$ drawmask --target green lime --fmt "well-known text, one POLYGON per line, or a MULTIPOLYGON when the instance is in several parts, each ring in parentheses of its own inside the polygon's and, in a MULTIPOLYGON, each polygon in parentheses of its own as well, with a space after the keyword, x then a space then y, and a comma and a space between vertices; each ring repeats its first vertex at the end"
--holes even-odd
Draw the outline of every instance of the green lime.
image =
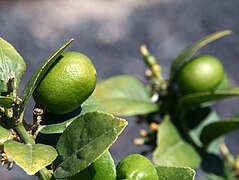
POLYGON ((122 159, 117 166, 116 170, 117 172, 117 180, 129 179, 132 180, 158 180, 158 177, 156 169, 149 159, 139 154, 131 154, 122 159))
POLYGON ((69 51, 62 53, 58 59, 54 63, 52 67, 47 71, 45 75, 36 88, 33 94, 33 97, 37 105, 44 109, 45 112, 49 112, 53 114, 65 114, 70 112, 74 110, 80 106, 93 92, 95 88, 96 82, 96 71, 94 66, 90 59, 86 56, 78 52, 69 51))
POLYGON ((207 55, 204 55, 196 57, 195 58, 191 60, 182 67, 176 79, 178 85, 181 91, 185 94, 201 92, 206 91, 212 91, 216 89, 220 84, 224 77, 224 71, 222 63, 216 58, 212 56, 207 55))

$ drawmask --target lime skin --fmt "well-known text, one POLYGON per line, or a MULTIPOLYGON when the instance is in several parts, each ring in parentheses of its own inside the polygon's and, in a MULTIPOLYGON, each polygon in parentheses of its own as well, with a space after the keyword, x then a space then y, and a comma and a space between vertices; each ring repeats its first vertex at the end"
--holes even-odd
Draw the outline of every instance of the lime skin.
POLYGON ((41 81, 40 81, 33 94, 33 97, 38 107, 42 108, 45 112, 55 114, 65 114, 70 112, 78 108, 93 92, 95 88, 96 84, 96 71, 94 66, 91 60, 85 55, 78 52, 70 51, 66 52, 63 52, 54 63, 50 69, 46 73, 41 81))
POLYGON ((216 58, 212 56, 206 55, 201 55, 203 56, 199 56, 192 59, 182 67, 178 74, 176 78, 176 82, 179 88, 183 94, 197 93, 199 92, 212 91, 216 89, 220 84, 223 79, 224 75, 224 69, 222 63, 216 58))
POLYGON ((139 154, 131 154, 122 159, 118 164, 116 169, 117 175, 117 180, 129 179, 132 180, 158 180, 158 177, 157 172, 155 167, 151 162, 150 160, 143 156, 139 154))

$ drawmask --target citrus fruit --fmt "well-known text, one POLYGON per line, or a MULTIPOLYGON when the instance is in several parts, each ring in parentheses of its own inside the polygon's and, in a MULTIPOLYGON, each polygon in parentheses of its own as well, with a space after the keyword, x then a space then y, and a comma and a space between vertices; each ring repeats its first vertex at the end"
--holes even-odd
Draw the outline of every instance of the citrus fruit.
POLYGON ((129 179, 134 180, 158 180, 158 177, 156 169, 152 163, 145 157, 139 154, 131 154, 122 159, 117 166, 116 170, 117 172, 117 180, 129 179))
POLYGON ((224 77, 224 71, 222 63, 216 58, 212 56, 207 55, 203 55, 194 58, 184 65, 179 72, 178 76, 176 80, 180 90, 185 94, 201 92, 206 91, 212 91, 216 89, 220 84, 224 77))
POLYGON ((79 179, 86 180, 115 180, 116 178, 116 171, 114 161, 109 151, 106 151, 102 156, 85 169, 76 175, 68 179, 71 180, 81 180, 79 179))
POLYGON ((42 108, 47 112, 54 114, 65 114, 70 112, 74 110, 80 106, 93 92, 95 88, 96 82, 96 71, 94 66, 90 59, 86 56, 78 52, 69 51, 67 52, 63 52, 46 73, 36 88, 33 94, 33 97, 37 105, 42 108))

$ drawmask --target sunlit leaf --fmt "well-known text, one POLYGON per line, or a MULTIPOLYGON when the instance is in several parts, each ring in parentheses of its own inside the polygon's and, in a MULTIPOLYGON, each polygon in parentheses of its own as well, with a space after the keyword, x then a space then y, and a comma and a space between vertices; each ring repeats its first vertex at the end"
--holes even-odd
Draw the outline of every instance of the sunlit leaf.
POLYGON ((188 167, 179 167, 171 166, 173 167, 167 166, 157 166, 156 169, 158 174, 159 180, 194 180, 196 172, 192 169, 188 167))
POLYGON ((131 76, 121 75, 122 76, 117 76, 109 78, 98 84, 95 90, 94 95, 99 102, 106 108, 107 112, 111 113, 115 115, 135 115, 146 114, 158 111, 158 106, 152 101, 151 97, 151 93, 147 86, 139 80, 131 76))
POLYGON ((201 159, 199 155, 190 144, 183 140, 175 127, 169 119, 166 119, 160 124, 157 136, 157 146, 153 153, 153 160, 157 165, 162 166, 183 166, 187 167, 196 168, 200 165, 201 159))
POLYGON ((34 145, 21 143, 11 140, 9 140, 4 143, 4 150, 11 159, 18 165, 29 175, 33 175, 40 170, 46 166, 52 163, 57 156, 57 154, 56 150, 52 147, 47 145, 41 144, 32 144, 34 145))
POLYGON ((5 129, 4 127, 0 126, 0 145, 2 145, 7 139, 8 141, 8 139, 10 135, 10 134, 9 130, 5 129))
POLYGON ((109 114, 98 112, 91 112, 85 114, 81 116, 77 119, 72 122, 63 133, 59 140, 57 144, 57 149, 61 162, 57 168, 54 175, 57 178, 63 178, 70 177, 78 173, 83 170, 102 155, 112 144, 117 138, 127 124, 127 121, 120 118, 117 118, 109 114))
POLYGON ((18 52, 17 52, 11 44, 4 40, 5 39, 0 38, 0 93, 9 91, 9 86, 11 86, 11 89, 16 91, 18 88, 18 86, 23 74, 25 73, 26 66, 25 62, 18 52))
POLYGON ((54 115, 54 118, 50 119, 54 123, 46 124, 48 125, 43 125, 41 130, 39 131, 44 134, 48 134, 63 133, 66 128, 76 119, 80 116, 88 112, 98 111, 103 112, 105 112, 105 110, 103 106, 92 96, 90 98, 85 101, 82 105, 81 110, 78 114, 76 113, 72 116, 65 116, 63 117, 62 115, 58 116, 54 115), (57 122, 59 123, 56 123, 57 122))

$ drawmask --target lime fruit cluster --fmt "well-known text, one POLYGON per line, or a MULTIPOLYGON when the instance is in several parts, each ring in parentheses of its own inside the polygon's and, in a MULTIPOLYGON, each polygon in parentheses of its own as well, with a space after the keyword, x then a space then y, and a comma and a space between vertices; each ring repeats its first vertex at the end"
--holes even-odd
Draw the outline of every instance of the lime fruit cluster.
POLYGON ((222 63, 216 58, 212 56, 206 55, 202 55, 192 59, 181 68, 176 79, 177 84, 182 93, 186 94, 193 93, 208 91, 212 91, 216 89, 220 84, 222 81, 224 77, 224 69, 222 63))
POLYGON ((129 179, 136 180, 158 180, 158 177, 156 169, 152 163, 145 157, 139 154, 131 154, 122 159, 117 166, 116 170, 117 174, 117 180, 129 179))
POLYGON ((96 71, 94 66, 91 60, 85 55, 78 52, 69 51, 67 52, 63 52, 54 63, 50 69, 46 73, 36 88, 33 94, 33 97, 37 105, 47 112, 54 114, 65 114, 70 112, 78 108, 93 92, 95 88, 96 84, 96 71))

